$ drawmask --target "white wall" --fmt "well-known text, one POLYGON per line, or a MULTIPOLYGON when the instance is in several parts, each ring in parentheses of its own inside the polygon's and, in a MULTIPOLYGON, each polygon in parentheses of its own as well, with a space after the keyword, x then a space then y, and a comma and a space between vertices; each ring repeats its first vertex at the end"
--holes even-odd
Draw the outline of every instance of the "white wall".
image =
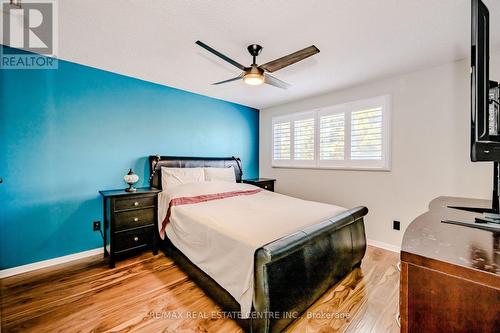
MULTIPOLYGON (((260 114, 260 176, 277 178, 276 191, 301 198, 351 207, 365 204, 370 211, 365 223, 368 239, 400 246, 404 230, 413 219, 427 210, 428 203, 435 197, 444 195, 483 198, 490 198, 492 182, 492 163, 471 163, 469 157, 470 97, 469 60, 464 60, 453 63, 354 87, 262 110, 260 114), (390 93, 392 100, 392 167, 390 172, 271 168, 271 122, 272 116, 376 96, 390 93), (401 231, 392 231, 392 220, 401 220, 401 231)), ((500 53, 496 53, 491 60, 491 79, 500 80, 500 53)))

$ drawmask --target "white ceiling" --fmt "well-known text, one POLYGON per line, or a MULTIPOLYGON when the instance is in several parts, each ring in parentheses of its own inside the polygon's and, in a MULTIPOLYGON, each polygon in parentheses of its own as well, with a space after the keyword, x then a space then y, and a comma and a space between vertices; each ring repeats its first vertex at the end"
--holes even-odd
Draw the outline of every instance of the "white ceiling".
MULTIPOLYGON (((464 0, 250 0, 165 0, 59 0, 59 58, 74 62, 258 108, 263 108, 377 79, 465 58, 469 55, 470 35, 470 0, 464 0), (267 85, 251 87, 239 81, 214 87, 211 83, 239 75, 239 70, 197 46, 194 42, 199 39, 246 66, 252 61, 245 47, 256 42, 264 47, 257 63, 263 63, 313 44, 321 50, 319 54, 275 73, 278 78, 293 85, 289 90, 283 90, 267 85)), ((500 0, 483 0, 490 8, 493 49, 500 49, 500 0)))

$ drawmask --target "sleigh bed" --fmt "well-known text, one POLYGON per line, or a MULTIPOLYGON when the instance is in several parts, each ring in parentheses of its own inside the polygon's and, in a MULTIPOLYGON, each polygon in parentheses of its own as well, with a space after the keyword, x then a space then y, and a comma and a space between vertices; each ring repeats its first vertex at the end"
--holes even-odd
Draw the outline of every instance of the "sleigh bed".
MULTIPOLYGON (((278 238, 258 247, 253 254, 252 306, 250 315, 241 315, 239 302, 213 278, 197 265, 183 252, 177 248, 169 238, 160 239, 160 248, 180 266, 198 286, 202 289, 248 332, 262 333, 273 332, 280 332, 303 312, 326 291, 360 264, 366 249, 366 242, 363 218, 368 212, 367 207, 357 207, 349 210, 344 209, 339 213, 278 238)), ((149 162, 151 169, 150 186, 162 189, 161 167, 176 168, 209 167, 214 168, 234 168, 236 182, 241 182, 242 172, 240 161, 235 158, 210 158, 159 156, 149 156, 149 162)), ((271 195, 266 192, 258 195, 271 195)))

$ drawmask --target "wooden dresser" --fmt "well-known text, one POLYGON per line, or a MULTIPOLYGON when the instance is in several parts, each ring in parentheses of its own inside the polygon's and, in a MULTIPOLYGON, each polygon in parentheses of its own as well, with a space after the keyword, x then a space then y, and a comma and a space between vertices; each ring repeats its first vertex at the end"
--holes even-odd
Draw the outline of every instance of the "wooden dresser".
POLYGON ((449 208, 449 206, 490 207, 490 201, 447 197, 439 197, 431 202, 428 212, 420 216, 411 223, 404 234, 401 253, 400 309, 402 333, 428 332, 500 332, 500 233, 456 225, 443 223, 442 220, 472 220, 480 214, 449 208))
POLYGON ((157 212, 157 195, 160 191, 154 188, 138 188, 136 192, 127 192, 123 190, 115 190, 99 191, 103 198, 104 232, 104 240, 105 254, 109 250, 109 266, 113 269, 117 258, 135 252, 149 248, 156 254, 157 252, 156 226, 157 212))

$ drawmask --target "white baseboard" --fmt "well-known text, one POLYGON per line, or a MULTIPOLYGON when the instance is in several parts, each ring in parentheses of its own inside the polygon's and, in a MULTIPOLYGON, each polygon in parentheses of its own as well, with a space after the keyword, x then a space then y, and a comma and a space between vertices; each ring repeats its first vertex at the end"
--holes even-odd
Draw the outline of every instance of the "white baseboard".
POLYGON ((102 247, 98 248, 77 253, 55 258, 24 265, 6 269, 0 270, 0 278, 10 277, 11 276, 31 271, 56 265, 69 262, 75 260, 84 258, 99 254, 103 254, 103 248, 102 247))
MULTIPOLYGON (((77 253, 55 258, 46 260, 24 265, 6 269, 0 271, 0 278, 4 278, 27 272, 56 265, 69 262, 75 260, 80 259, 99 254, 103 254, 103 248, 97 248, 77 253)), ((401 247, 390 244, 378 241, 368 239, 367 244, 372 246, 399 253, 401 247)))
POLYGON ((395 252, 399 253, 401 249, 400 250, 400 246, 398 246, 391 244, 386 243, 374 240, 367 239, 367 243, 368 245, 380 248, 394 252, 395 252))

